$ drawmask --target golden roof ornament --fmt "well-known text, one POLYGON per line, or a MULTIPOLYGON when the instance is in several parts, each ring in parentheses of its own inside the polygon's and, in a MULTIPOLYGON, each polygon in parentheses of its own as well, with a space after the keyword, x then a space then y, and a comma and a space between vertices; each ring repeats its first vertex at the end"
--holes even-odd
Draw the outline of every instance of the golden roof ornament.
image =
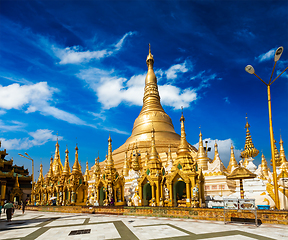
POLYGON ((214 156, 213 163, 216 159, 218 155, 219 157, 218 147, 218 145, 215 139, 214 150, 214 156))
POLYGON ((86 163, 86 168, 84 176, 84 180, 87 181, 89 181, 90 177, 90 175, 88 161, 86 163))
POLYGON ((112 140, 110 135, 109 133, 108 144, 108 154, 107 158, 106 167, 114 167, 114 162, 112 156, 112 140))
POLYGON ((69 160, 68 153, 69 153, 68 148, 66 148, 65 153, 65 161, 63 170, 62 175, 65 176, 69 176, 70 174, 69 160))
MULTIPOLYGON (((281 160, 279 152, 277 148, 276 143, 277 143, 275 139, 274 140, 274 147, 275 161, 276 167, 280 167, 281 165, 281 160)), ((272 164, 272 159, 271 161, 271 166, 272 164)))
POLYGON ((58 139, 58 135, 57 137, 57 141, 55 147, 55 152, 53 164, 53 172, 56 174, 61 174, 63 169, 63 166, 61 162, 60 155, 59 146, 58 139), (56 169, 57 167, 57 171, 56 169))
POLYGON ((197 155, 197 159, 198 167, 201 168, 203 169, 201 170, 206 170, 208 169, 208 165, 209 157, 208 159, 207 154, 205 150, 203 144, 203 142, 201 130, 200 128, 199 141, 199 146, 197 155))
POLYGON ((38 182, 43 182, 44 181, 43 172, 43 166, 41 162, 40 167, 40 171, 38 179, 38 182))
POLYGON ((280 134, 280 142, 279 140, 280 148, 280 157, 281 161, 280 159, 281 164, 282 166, 282 164, 287 162, 287 160, 285 154, 283 143, 282 137, 280 134))
POLYGON ((229 176, 228 174, 227 179, 233 180, 242 179, 246 179, 255 178, 257 175, 253 173, 247 169, 243 167, 237 167, 237 168, 233 170, 233 171, 229 176))
POLYGON ((129 167, 129 161, 127 155, 127 150, 125 153, 125 157, 123 170, 123 174, 124 176, 128 176, 129 170, 130 170, 129 167))
POLYGON ((98 157, 96 158, 95 159, 95 163, 94 174, 96 177, 100 177, 101 173, 100 164, 99 166, 99 161, 100 157, 99 159, 99 153, 98 152, 98 157))
POLYGON ((252 139, 249 128, 250 128, 250 126, 248 122, 248 118, 246 115, 246 123, 245 128, 247 129, 246 132, 246 139, 244 149, 241 153, 241 157, 244 158, 252 158, 256 157, 259 153, 259 150, 256 149, 253 144, 252 139))
POLYGON ((139 159, 139 155, 137 147, 137 145, 136 143, 135 149, 135 153, 133 154, 132 163, 132 168, 134 171, 138 171, 140 170, 139 159))
POLYGON ((181 128, 181 137, 180 144, 178 148, 177 155, 187 155, 187 152, 190 156, 189 146, 187 141, 186 138, 185 126, 184 125, 185 119, 183 115, 183 109, 182 107, 182 112, 180 120, 181 128))
POLYGON ((47 179, 51 179, 52 178, 54 174, 53 173, 53 158, 51 155, 50 162, 50 166, 49 170, 47 174, 47 179))
POLYGON ((151 67, 153 67, 154 61, 153 55, 151 53, 151 46, 149 42, 149 53, 147 57, 146 61, 148 68, 151 67))
POLYGON ((184 126, 185 119, 183 115, 183 110, 180 118, 181 130, 181 137, 180 144, 177 151, 177 157, 175 163, 174 161, 174 166, 172 170, 173 171, 175 171, 175 167, 180 167, 179 165, 180 163, 181 167, 182 171, 189 172, 193 171, 193 166, 194 162, 191 155, 189 150, 189 146, 187 141, 186 139, 185 124, 184 126))
POLYGON ((76 143, 75 152, 75 161, 72 168, 72 174, 74 175, 78 175, 76 174, 81 175, 82 175, 81 168, 80 163, 79 165, 78 154, 78 147, 76 143))
POLYGON ((231 150, 230 155, 230 159, 229 164, 227 168, 227 171, 230 173, 236 168, 238 167, 238 164, 235 158, 234 149, 232 142, 231 144, 231 148, 230 148, 231 150))
POLYGON ((172 167, 173 165, 173 161, 171 149, 171 145, 169 145, 167 157, 167 166, 171 165, 172 167))
POLYGON ((261 161, 261 169, 263 173, 263 174, 267 180, 269 177, 269 169, 267 165, 267 162, 263 153, 262 152, 261 161))
POLYGON ((18 178, 18 174, 16 172, 16 177, 15 181, 14 188, 19 188, 20 187, 18 178))
POLYGON ((156 149, 155 142, 155 136, 154 138, 155 131, 153 127, 151 135, 151 150, 150 152, 148 165, 151 172, 154 170, 160 170, 161 168, 161 164, 159 158, 158 153, 156 149))

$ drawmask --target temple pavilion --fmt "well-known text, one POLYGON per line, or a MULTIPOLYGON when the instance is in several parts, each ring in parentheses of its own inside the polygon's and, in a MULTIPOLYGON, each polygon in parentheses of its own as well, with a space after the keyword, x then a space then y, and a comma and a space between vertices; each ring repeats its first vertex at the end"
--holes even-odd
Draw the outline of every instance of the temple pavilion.
MULTIPOLYGON (((32 187, 31 183, 32 179, 32 175, 29 175, 28 169, 24 169, 24 166, 13 165, 13 158, 7 161, 6 157, 8 154, 5 149, 0 151, 0 173, 1 195, 1 205, 3 206, 5 200, 12 200, 10 201, 21 203, 21 201, 26 201, 26 199, 30 198, 31 191, 32 187)), ((1 140, 0 142, 0 148, 1 146, 1 140)))

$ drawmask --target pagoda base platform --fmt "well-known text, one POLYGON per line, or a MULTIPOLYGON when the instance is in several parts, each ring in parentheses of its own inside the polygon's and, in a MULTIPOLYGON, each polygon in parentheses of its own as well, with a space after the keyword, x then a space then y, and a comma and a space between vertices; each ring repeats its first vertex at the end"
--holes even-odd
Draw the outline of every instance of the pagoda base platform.
MULTIPOLYGON (((113 206, 105 207, 101 206, 97 207, 93 206, 26 206, 26 210, 41 211, 75 213, 105 214, 120 215, 132 215, 152 217, 158 217, 181 218, 201 220, 224 221, 224 209, 200 208, 164 207, 139 207, 117 206, 113 206)), ((268 224, 283 224, 288 225, 288 210, 257 210, 257 217, 259 223, 268 224)), ((231 210, 225 214, 226 221, 232 220, 238 218, 250 219, 255 221, 255 217, 253 213, 248 211, 243 211, 231 210)))

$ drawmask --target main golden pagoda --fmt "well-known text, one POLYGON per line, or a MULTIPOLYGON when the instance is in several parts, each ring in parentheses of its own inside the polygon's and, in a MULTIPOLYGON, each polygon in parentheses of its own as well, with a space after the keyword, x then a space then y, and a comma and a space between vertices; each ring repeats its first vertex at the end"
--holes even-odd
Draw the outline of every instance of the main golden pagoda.
MULTIPOLYGON (((171 119, 163 109, 160 102, 160 98, 158 90, 157 79, 153 69, 154 61, 153 55, 151 53, 150 43, 149 46, 149 53, 146 60, 148 70, 145 81, 145 85, 142 110, 139 115, 135 120, 131 135, 122 146, 113 151, 113 157, 116 169, 119 171, 123 169, 125 158, 125 152, 129 159, 136 149, 142 153, 146 153, 149 149, 151 144, 151 130, 154 129, 155 133, 155 146, 161 158, 163 164, 167 164, 167 156, 168 148, 170 145, 171 153, 175 158, 178 146, 179 146, 181 137, 176 133, 171 119)), ((196 157, 197 153, 197 149, 188 143, 189 150, 193 157, 196 157)), ((140 166, 145 163, 145 159, 144 154, 141 154, 140 166)), ((103 162, 99 164, 103 167, 103 162)))

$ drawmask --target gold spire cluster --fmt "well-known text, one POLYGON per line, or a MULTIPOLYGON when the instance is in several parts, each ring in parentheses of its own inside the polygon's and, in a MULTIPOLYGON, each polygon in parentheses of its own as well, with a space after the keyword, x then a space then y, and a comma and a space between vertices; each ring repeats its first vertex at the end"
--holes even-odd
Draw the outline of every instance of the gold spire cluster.
POLYGON ((68 154, 69 153, 68 148, 66 148, 65 153, 66 154, 65 157, 65 161, 63 170, 62 175, 66 177, 70 175, 69 159, 68 154))
POLYGON ((250 126, 248 122, 248 118, 246 115, 246 123, 245 128, 247 129, 246 132, 246 139, 244 149, 245 150, 241 152, 241 157, 244 158, 248 158, 252 157, 252 158, 256 157, 259 153, 259 149, 258 151, 254 146, 250 132, 249 127, 250 129, 250 126))

